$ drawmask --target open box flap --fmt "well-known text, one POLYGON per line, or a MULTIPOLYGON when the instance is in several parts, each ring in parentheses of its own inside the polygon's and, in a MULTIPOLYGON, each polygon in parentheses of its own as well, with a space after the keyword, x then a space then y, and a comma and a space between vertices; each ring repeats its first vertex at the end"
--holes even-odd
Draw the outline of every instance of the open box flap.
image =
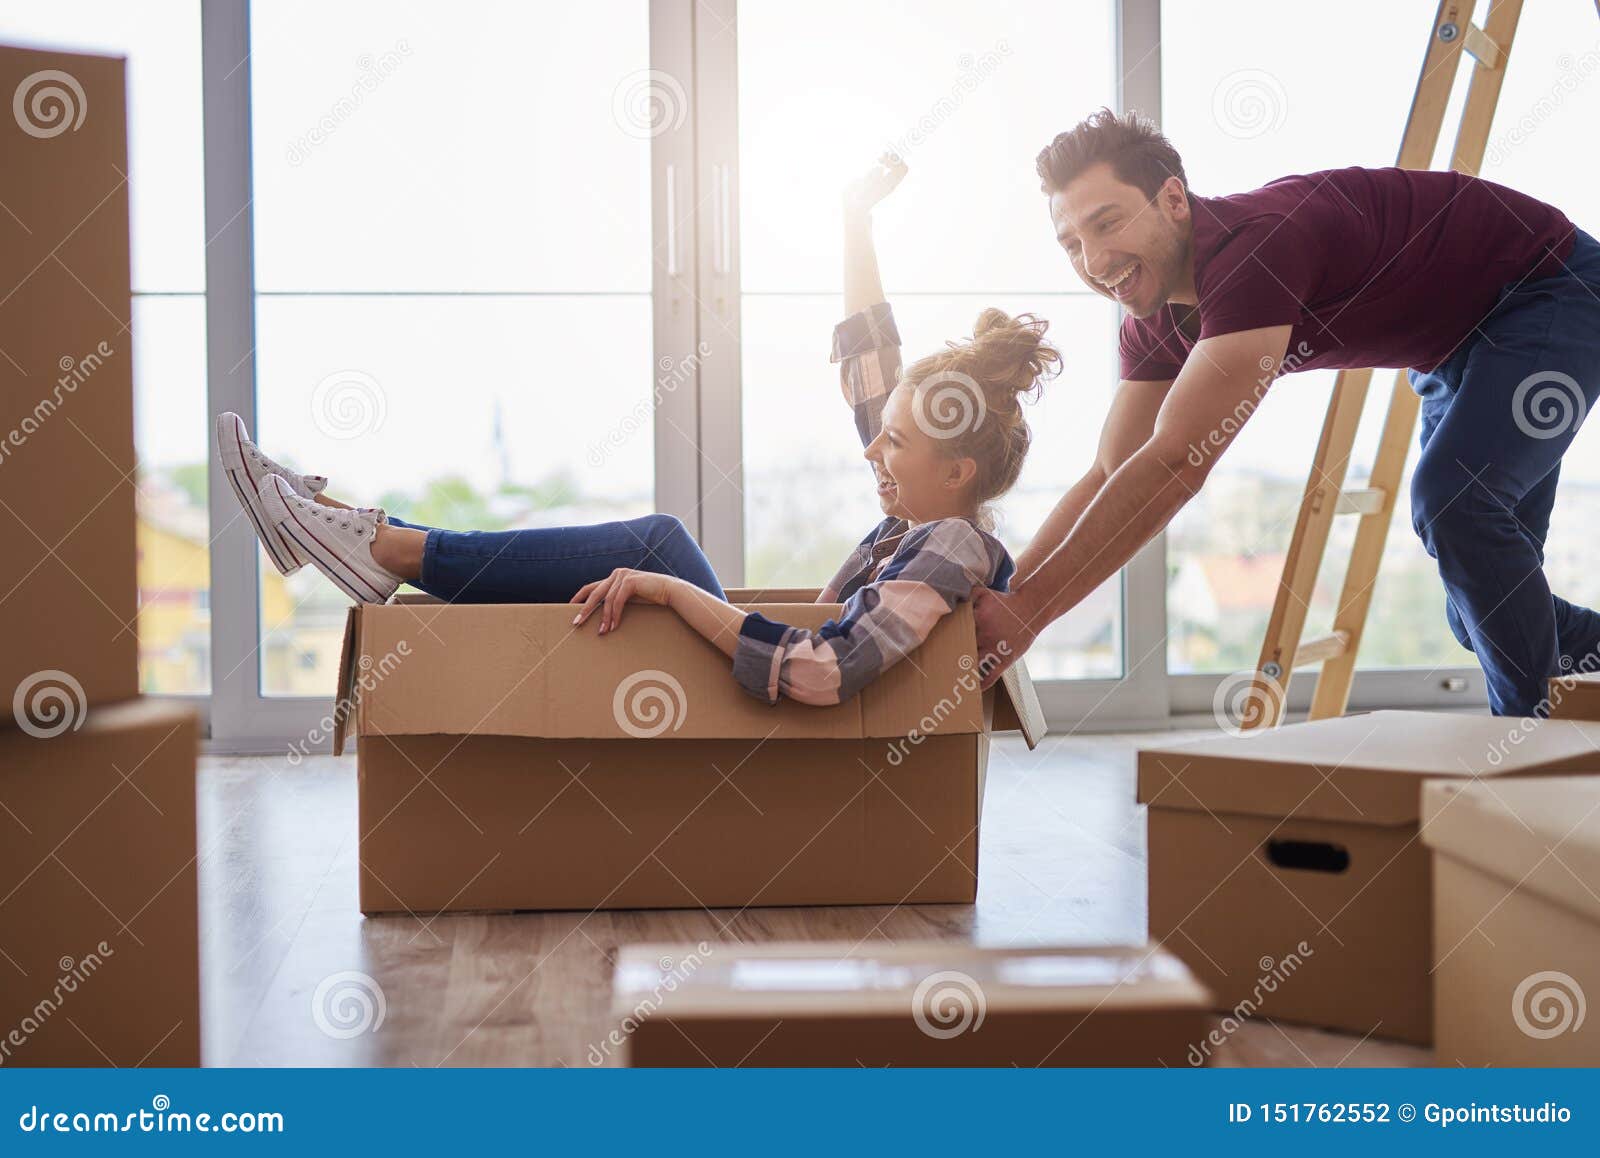
POLYGON ((334 722, 332 749, 334 755, 343 755, 347 736, 355 731, 353 723, 358 707, 355 677, 358 657, 357 637, 359 626, 358 606, 352 606, 347 612, 337 680, 335 708, 332 717, 334 722))
POLYGON ((1047 733, 1048 729, 1037 693, 1024 659, 1019 658, 1004 674, 995 688, 996 695, 991 730, 995 732, 1021 731, 1029 749, 1035 749, 1047 733))
MULTIPOLYGON (((604 638, 573 626, 570 604, 453 605, 409 596, 387 604, 354 609, 341 665, 341 694, 352 698, 355 731, 362 735, 480 734, 559 738, 890 738, 910 734, 974 733, 983 730, 982 699, 973 685, 974 626, 967 604, 940 622, 924 645, 850 701, 823 709, 788 701, 770 706, 746 694, 731 680, 729 659, 664 607, 631 606, 622 633, 604 638)), ((813 628, 840 612, 838 604, 762 604, 763 613, 776 620, 813 628)))
POLYGON ((1407 825, 1418 821, 1423 781, 1600 771, 1600 724, 1414 711, 1381 711, 1141 749, 1138 755, 1138 801, 1154 807, 1380 825, 1407 825))

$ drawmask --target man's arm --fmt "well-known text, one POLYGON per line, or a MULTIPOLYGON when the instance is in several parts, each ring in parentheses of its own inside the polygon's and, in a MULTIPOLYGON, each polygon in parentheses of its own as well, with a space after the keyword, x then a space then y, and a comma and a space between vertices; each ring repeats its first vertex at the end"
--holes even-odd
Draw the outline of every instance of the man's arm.
POLYGON ((1029 646, 1044 627, 1076 605, 1131 559, 1197 493, 1215 462, 1259 403, 1263 382, 1270 382, 1286 350, 1291 327, 1283 325, 1206 338, 1196 345, 1159 410, 1151 438, 1110 476, 1059 548, 1008 595, 993 595, 977 600, 979 656, 999 655, 999 643, 1008 643, 1007 661, 988 668, 990 681, 1029 646))
POLYGON ((1124 381, 1117 388, 1104 424, 1095 461, 1081 479, 1068 490, 1046 518, 1027 547, 1019 555, 1016 563, 1018 582, 1024 581, 1061 545, 1110 476, 1152 436, 1158 411, 1172 385, 1172 381, 1124 381))

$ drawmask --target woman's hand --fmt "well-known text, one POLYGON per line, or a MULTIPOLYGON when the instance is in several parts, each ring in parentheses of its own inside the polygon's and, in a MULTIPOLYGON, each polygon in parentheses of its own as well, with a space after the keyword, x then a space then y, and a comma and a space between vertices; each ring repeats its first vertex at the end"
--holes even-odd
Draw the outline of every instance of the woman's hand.
POLYGON ((600 610, 598 634, 603 635, 618 626, 625 606, 631 598, 650 604, 670 605, 673 587, 681 581, 671 576, 619 567, 607 578, 587 584, 577 592, 570 602, 583 605, 572 622, 580 627, 596 610, 600 610))
POLYGON ((908 171, 906 163, 894 152, 884 152, 874 166, 847 186, 844 195, 844 203, 847 211, 864 214, 869 211, 898 186, 908 171))

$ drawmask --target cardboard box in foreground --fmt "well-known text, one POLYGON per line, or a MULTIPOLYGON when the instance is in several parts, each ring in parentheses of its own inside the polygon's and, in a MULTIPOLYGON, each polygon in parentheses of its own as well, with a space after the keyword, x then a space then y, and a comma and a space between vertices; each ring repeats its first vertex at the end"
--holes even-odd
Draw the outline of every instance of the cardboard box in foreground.
POLYGON ((951 943, 629 946, 618 956, 611 1009, 618 1029, 604 1047, 624 1048, 632 1066, 1182 1066, 1208 1030, 1208 995, 1181 961, 1158 947, 986 949, 951 943))
POLYGON ((0 728, 13 726, 21 715, 46 723, 59 702, 95 705, 137 696, 136 578, 128 173, 123 60, 0 46, 0 94, 7 98, 0 124, 0 263, 5 283, 0 296, 0 551, 0 728), (16 714, 10 708, 19 693, 24 707, 16 714))
POLYGON ((0 969, 0 1063, 7 1065, 136 1066, 194 1066, 200 1063, 195 791, 197 724, 190 710, 145 699, 89 710, 80 727, 44 740, 14 729, 0 733, 0 969))
MULTIPOLYGON (((971 902, 976 892, 979 820, 991 728, 1022 717, 1032 743, 1044 729, 1024 673, 1007 685, 1005 714, 977 686, 973 619, 967 604, 945 618, 921 648, 847 703, 827 708, 757 702, 734 684, 727 658, 663 607, 631 606, 621 632, 605 637, 573 628, 570 605, 454 605, 410 600, 351 610, 346 639, 336 752, 349 732, 358 738, 360 904, 363 912, 971 902)), ((838 605, 762 604, 774 619, 815 627, 839 611, 838 605)))
POLYGON ((1423 781, 1600 772, 1600 725, 1405 711, 1384 711, 1143 750, 1138 757, 1138 799, 1149 806, 1149 933, 1182 957, 1227 1009, 1425 1044, 1431 1040, 1431 865, 1418 833, 1423 781))
POLYGON ((1435 1054, 1439 1066, 1600 1066, 1600 1020, 1587 1005, 1600 997, 1600 778, 1530 778, 1505 784, 1429 784, 1424 793, 1422 838, 1434 853, 1435 1054))

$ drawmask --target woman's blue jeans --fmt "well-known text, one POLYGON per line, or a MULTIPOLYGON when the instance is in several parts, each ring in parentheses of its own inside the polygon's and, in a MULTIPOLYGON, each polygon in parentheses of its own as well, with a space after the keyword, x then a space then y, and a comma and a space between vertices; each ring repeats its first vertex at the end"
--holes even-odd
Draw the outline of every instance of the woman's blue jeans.
POLYGON ((591 525, 492 532, 443 530, 390 518, 391 525, 427 531, 420 577, 413 585, 440 599, 456 603, 568 602, 582 586, 605 577, 619 567, 677 576, 722 599, 725 595, 709 561, 681 521, 673 515, 656 514, 628 520, 591 525))

